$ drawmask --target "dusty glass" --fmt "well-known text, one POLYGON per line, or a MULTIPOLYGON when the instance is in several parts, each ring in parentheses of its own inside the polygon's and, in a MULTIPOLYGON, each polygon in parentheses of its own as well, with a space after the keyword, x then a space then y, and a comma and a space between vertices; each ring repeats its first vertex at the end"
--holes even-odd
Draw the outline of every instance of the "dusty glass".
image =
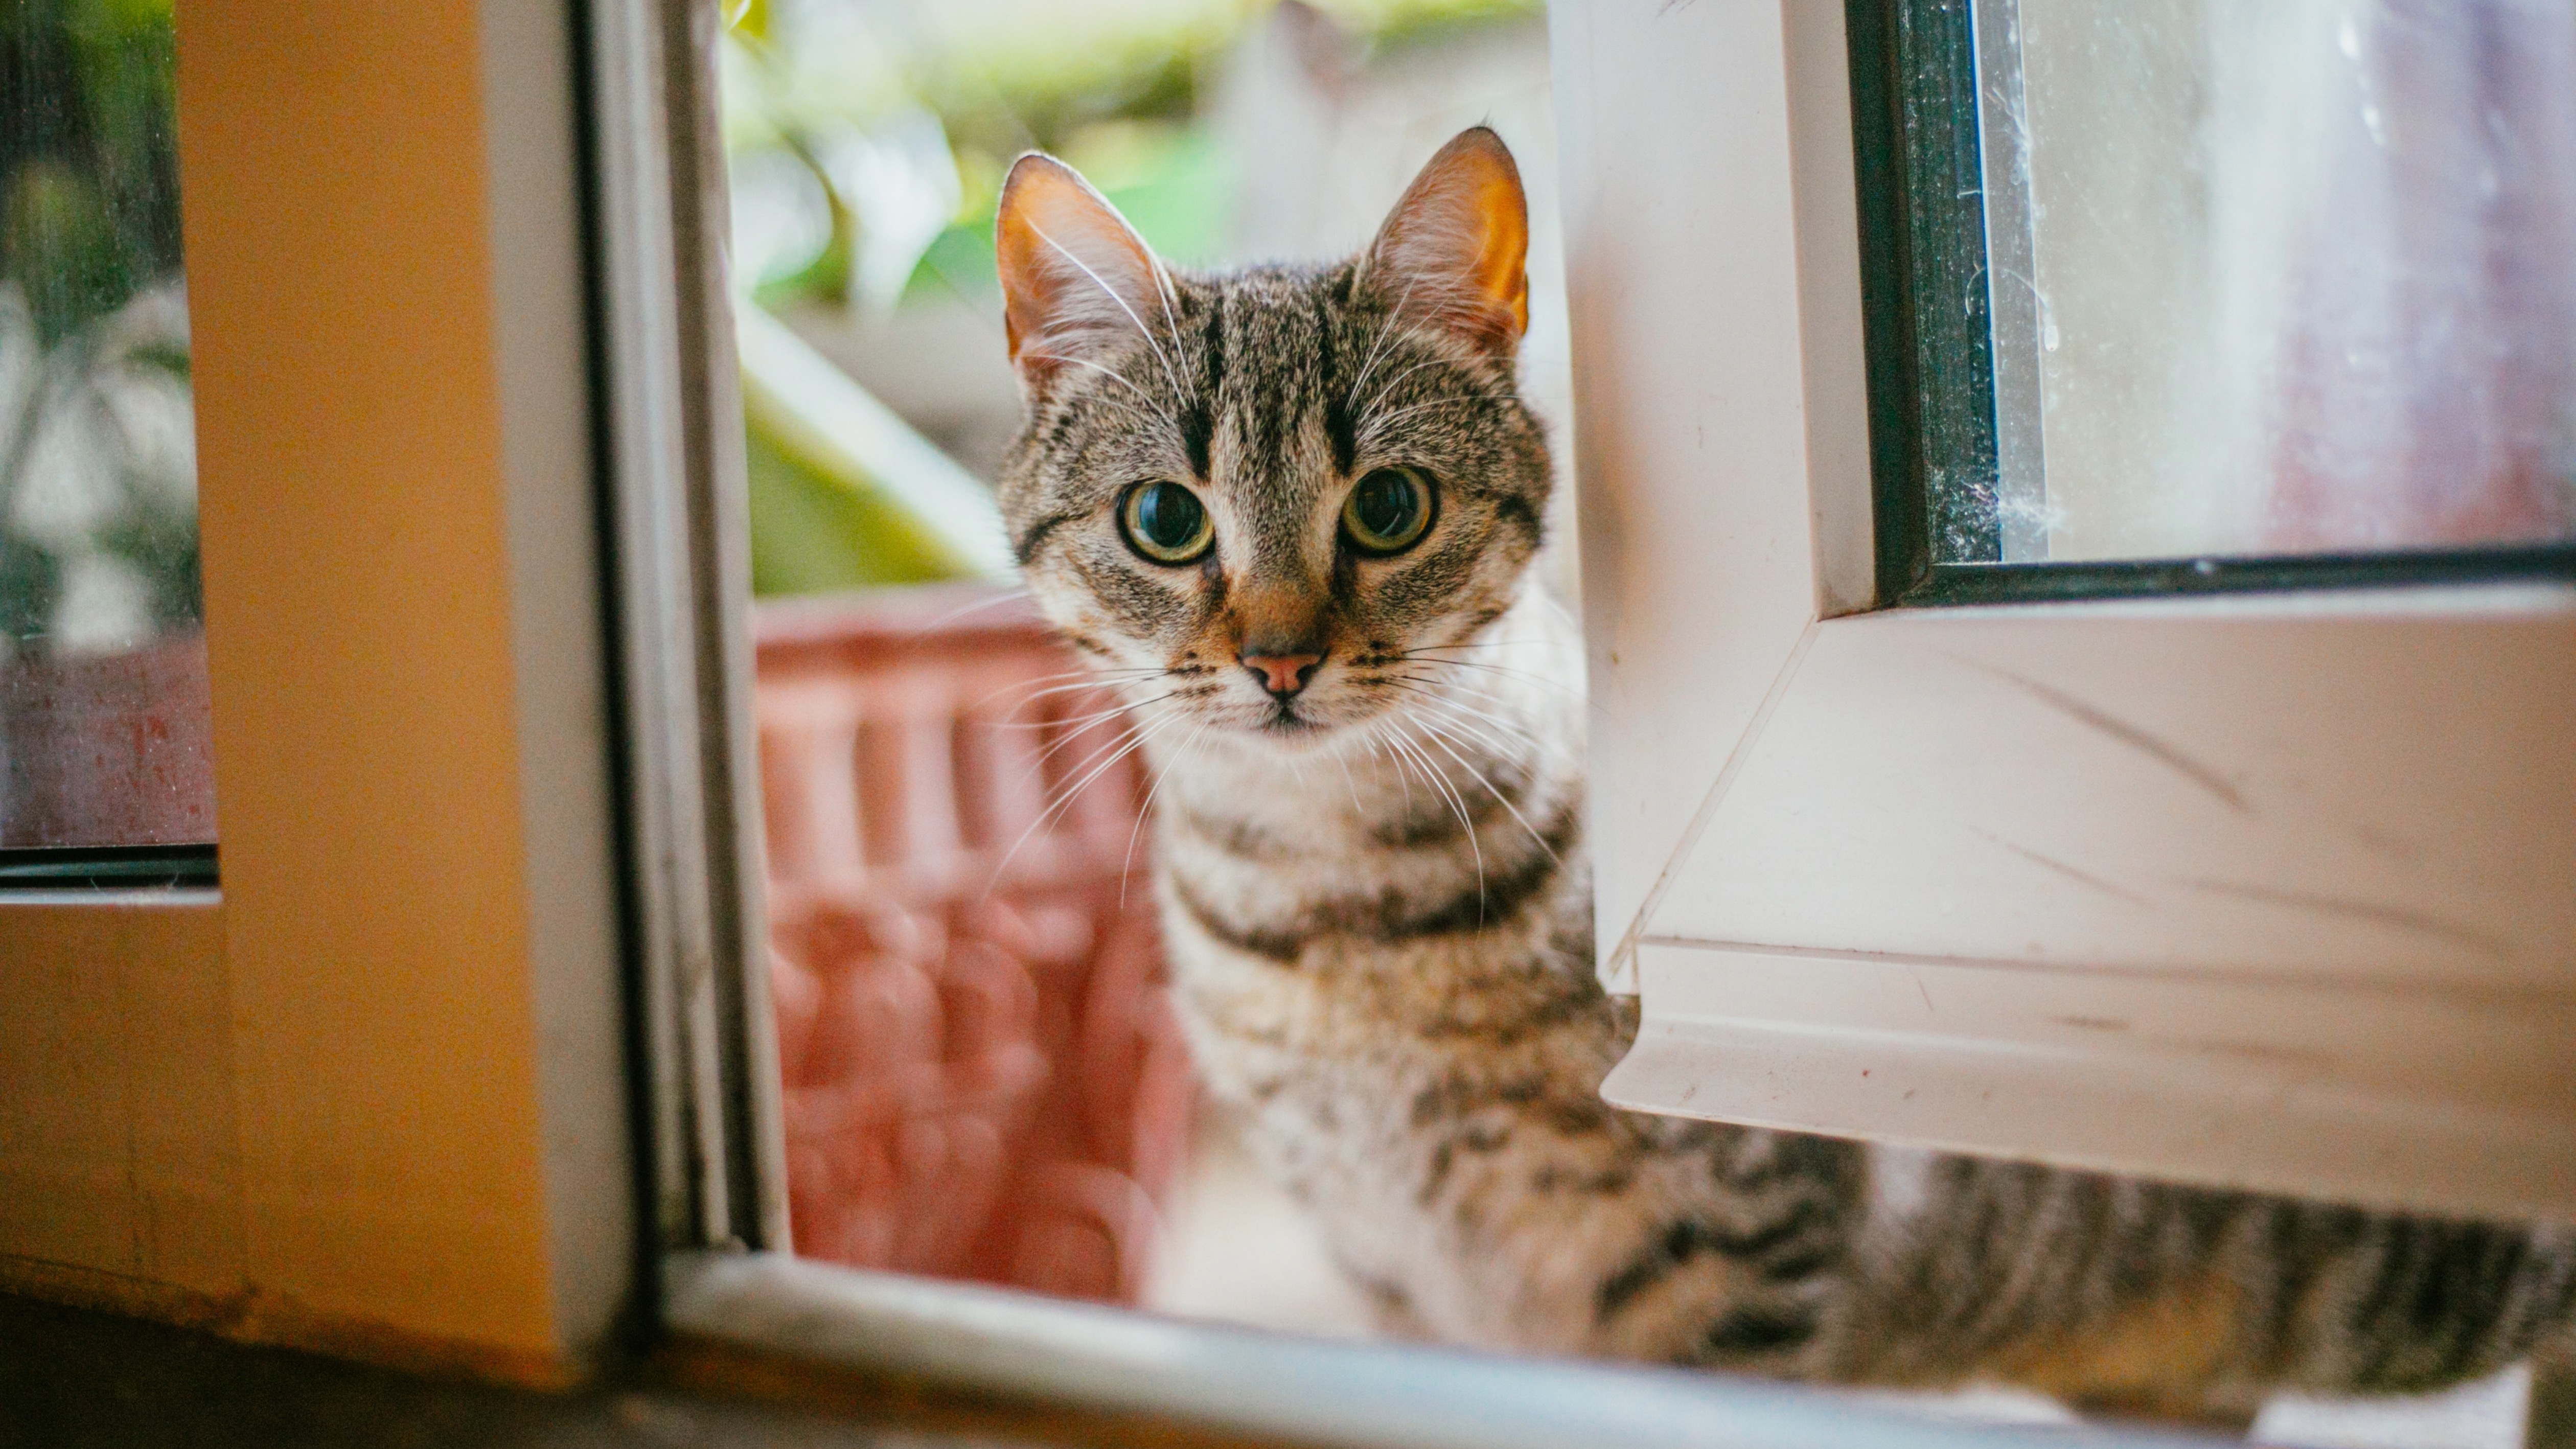
POLYGON ((1999 449, 1994 519, 2004 562, 2327 553, 2555 542, 2576 536, 2576 8, 2558 0, 1977 0, 1977 24, 1999 449))
POLYGON ((181 265, 171 12, 165 0, 24 0, 0 10, 0 849, 209 843, 215 836, 200 590, 189 335, 181 265))

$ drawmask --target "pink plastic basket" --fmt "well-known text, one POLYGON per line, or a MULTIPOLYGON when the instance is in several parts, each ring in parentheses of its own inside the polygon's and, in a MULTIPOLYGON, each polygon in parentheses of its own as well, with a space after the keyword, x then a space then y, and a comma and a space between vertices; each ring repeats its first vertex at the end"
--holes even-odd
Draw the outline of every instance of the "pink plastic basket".
POLYGON ((1140 815, 1143 771, 1135 757, 1114 760, 1122 721, 1021 598, 991 590, 946 587, 853 599, 763 605, 757 620, 756 714, 766 811, 773 965, 793 1227, 800 1254, 858 1266, 995 1283, 1109 1302, 1137 1302, 1185 1139, 1191 1087, 1184 1047, 1165 997, 1140 815))

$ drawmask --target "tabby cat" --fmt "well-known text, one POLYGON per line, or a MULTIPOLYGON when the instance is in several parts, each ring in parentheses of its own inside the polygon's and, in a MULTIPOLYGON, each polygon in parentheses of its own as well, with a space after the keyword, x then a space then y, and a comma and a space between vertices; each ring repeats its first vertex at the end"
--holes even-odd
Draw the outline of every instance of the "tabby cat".
POLYGON ((1542 429, 1515 394, 1515 350, 1527 323, 1524 196, 1508 149, 1481 127, 1441 149, 1356 259, 1200 277, 1167 267, 1077 173, 1041 154, 1021 158, 1005 187, 997 230, 1009 340, 1029 415, 1000 487, 1016 556, 1047 615, 1132 706, 1133 742, 1153 764, 1161 901, 1178 998, 1204 1080, 1247 1113, 1264 1166, 1313 1211, 1343 1267, 1403 1331, 1493 1348, 1726 1366, 1818 1381, 1927 1386, 1996 1379, 2123 1411, 2242 1420, 2271 1388, 2411 1391, 2483 1373, 2567 1340, 2576 1293, 2576 1231, 2429 1220, 1621 1112, 1597 1089, 1634 1034, 1633 1005, 1597 985, 1582 808, 1580 658, 1570 627, 1526 578, 1552 488, 1542 429))

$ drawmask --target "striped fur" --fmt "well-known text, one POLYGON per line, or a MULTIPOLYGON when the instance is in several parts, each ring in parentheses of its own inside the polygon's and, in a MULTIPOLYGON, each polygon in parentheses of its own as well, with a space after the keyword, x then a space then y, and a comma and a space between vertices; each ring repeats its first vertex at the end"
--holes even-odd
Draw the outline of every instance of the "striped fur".
MULTIPOLYGON (((1126 743, 1152 760, 1162 900, 1179 997, 1204 1079, 1249 1113, 1265 1166, 1314 1212, 1345 1269, 1403 1330, 1466 1344, 1743 1368, 1816 1380, 1926 1386, 1995 1378, 2134 1412, 2242 1417, 2270 1387, 2395 1391, 2449 1383, 2567 1340, 2576 1286, 2576 1235, 2565 1229, 2446 1223, 1625 1113, 1604 1105, 1597 1088, 1634 1033, 1631 1007, 1596 986, 1582 817, 1580 664, 1572 629, 1525 581, 1551 487, 1540 428, 1517 399, 1503 324, 1408 307, 1410 278, 1374 251, 1340 266, 1190 278, 1159 268, 1099 280, 1141 304, 1125 332, 1091 326, 1085 352, 1021 363, 1030 416, 1001 488, 1015 543, 1041 605, 1133 706, 1126 743), (1439 514, 1420 545, 1391 560, 1355 556, 1335 535, 1341 496, 1363 472, 1396 462, 1437 478, 1439 514), (1124 488, 1153 478, 1183 481, 1209 501, 1218 543, 1203 563, 1165 568, 1122 544, 1113 511, 1124 488), (1235 658, 1250 630, 1304 628, 1327 647, 1312 684, 1283 706, 1235 658)), ((1029 335, 1054 335, 1041 298, 1014 290, 1029 335)))

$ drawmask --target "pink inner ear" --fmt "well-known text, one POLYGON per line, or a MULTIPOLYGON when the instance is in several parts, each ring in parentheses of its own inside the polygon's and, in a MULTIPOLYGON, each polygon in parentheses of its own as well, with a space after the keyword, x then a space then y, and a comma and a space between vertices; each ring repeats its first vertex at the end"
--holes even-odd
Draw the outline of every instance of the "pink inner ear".
POLYGON ((1129 333, 1145 333, 1170 317, 1163 276, 1149 249, 1111 205, 1063 163, 1035 154, 1021 158, 1006 184, 997 221, 997 257, 1005 298, 1006 326, 1012 357, 1025 376, 1042 376, 1129 333))
POLYGON ((1491 350, 1510 352, 1527 328, 1526 203, 1510 152, 1493 132, 1479 126, 1454 139, 1428 163, 1389 216, 1370 252, 1370 264, 1407 313, 1441 321, 1491 350))

